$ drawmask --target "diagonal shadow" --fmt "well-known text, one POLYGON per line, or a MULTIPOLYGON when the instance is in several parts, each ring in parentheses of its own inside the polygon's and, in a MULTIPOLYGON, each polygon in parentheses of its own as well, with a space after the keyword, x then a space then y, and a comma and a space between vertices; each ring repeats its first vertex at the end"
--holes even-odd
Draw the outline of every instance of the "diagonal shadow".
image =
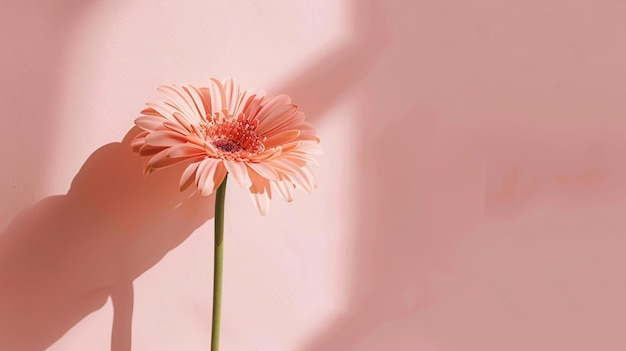
POLYGON ((144 178, 141 171, 143 160, 130 151, 129 142, 138 131, 133 128, 121 143, 111 143, 96 150, 87 160, 74 179, 68 194, 45 198, 17 216, 0 236, 0 318, 0 350, 41 350, 51 345, 80 320, 103 306, 108 297, 112 297, 114 312, 112 339, 112 351, 130 350, 130 332, 133 301, 132 281, 160 261, 168 252, 178 246, 197 228, 213 216, 213 199, 179 192, 177 186, 181 168, 175 166, 144 178))
MULTIPOLYGON (((351 350, 366 345, 368 337, 391 322, 409 319, 429 300, 430 272, 445 268, 454 243, 462 232, 462 223, 448 222, 440 226, 442 214, 467 218, 472 213, 464 214, 462 201, 453 206, 441 200, 467 188, 473 188, 480 175, 473 174, 465 181, 444 189, 439 185, 425 190, 420 184, 433 183, 433 179, 446 179, 446 183, 453 183, 460 177, 451 172, 456 168, 464 168, 473 161, 465 147, 472 135, 462 128, 449 128, 429 106, 421 105, 417 99, 413 72, 404 70, 416 56, 408 44, 412 35, 409 30, 416 27, 402 19, 403 33, 399 34, 389 10, 402 8, 402 1, 352 1, 353 40, 315 62, 293 79, 275 90, 289 93, 297 101, 312 122, 317 122, 339 101, 351 99, 358 109, 355 129, 350 137, 356 144, 355 165, 360 176, 354 180, 356 212, 354 230, 350 234, 352 243, 351 281, 348 290, 348 301, 344 311, 309 340, 301 350, 309 351, 332 350, 351 350), (446 158, 450 161, 444 164, 438 160, 446 158)), ((419 340, 405 340, 411 333, 404 330, 395 345, 398 350, 418 349, 419 340)))
POLYGON ((610 50, 619 41, 611 39, 612 27, 583 27, 575 24, 589 14, 584 8, 572 7, 566 16, 560 16, 562 7, 557 1, 534 1, 518 8, 493 0, 476 3, 368 0, 352 2, 354 40, 320 59, 274 90, 290 94, 314 124, 340 101, 350 100, 356 108, 353 134, 348 137, 354 141, 356 177, 348 182, 354 186, 355 221, 351 233, 350 281, 344 311, 304 344, 303 351, 362 350, 432 350, 428 335, 419 335, 418 316, 436 300, 433 276, 450 270, 459 258, 456 249, 466 236, 485 222, 503 215, 515 216, 545 201, 583 208, 624 198, 621 162, 624 129, 606 124, 592 129, 581 124, 565 128, 569 119, 590 120, 589 106, 603 101, 606 118, 623 109, 623 105, 612 89, 601 77, 614 75, 617 59, 605 64, 606 57, 623 57, 610 50), (609 38, 597 48, 613 54, 603 56, 558 36, 562 28, 573 31, 572 38, 609 38), (509 169, 518 167, 531 178, 529 185, 504 180, 509 169), (595 62, 593 81, 583 75, 572 77, 590 64, 595 62), (572 105, 572 96, 584 96, 586 104, 572 105), (536 128, 521 130, 520 125, 535 123, 536 128), (571 85, 571 90, 562 95, 564 85, 571 85), (556 121, 547 129, 546 119, 556 121), (568 186, 551 184, 553 179, 568 186), (527 56, 539 52, 550 55, 527 56))

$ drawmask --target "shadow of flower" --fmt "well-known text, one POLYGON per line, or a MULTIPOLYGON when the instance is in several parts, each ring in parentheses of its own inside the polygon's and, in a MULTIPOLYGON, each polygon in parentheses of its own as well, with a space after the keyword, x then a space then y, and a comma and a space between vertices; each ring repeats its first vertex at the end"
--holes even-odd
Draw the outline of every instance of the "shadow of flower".
POLYGON ((100 148, 90 156, 74 179, 68 194, 45 198, 16 217, 0 237, 0 286, 0 350, 41 350, 52 344, 84 317, 102 307, 110 295, 114 304, 113 350, 130 349, 130 322, 132 315, 132 281, 157 263, 171 250, 178 246, 196 229, 213 216, 213 198, 194 196, 189 192, 179 193, 177 186, 182 165, 163 170, 149 177, 144 177, 141 170, 143 160, 130 152, 129 142, 138 131, 132 129, 122 143, 111 143, 100 148))

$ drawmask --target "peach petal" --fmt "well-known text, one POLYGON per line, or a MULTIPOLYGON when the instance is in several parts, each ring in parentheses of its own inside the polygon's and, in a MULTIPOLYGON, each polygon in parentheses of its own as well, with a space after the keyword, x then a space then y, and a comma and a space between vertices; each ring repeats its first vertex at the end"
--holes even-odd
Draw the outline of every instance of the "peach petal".
POLYGON ((150 133, 146 131, 142 131, 132 140, 130 144, 133 151, 133 152, 138 153, 140 149, 146 143, 145 141, 145 137, 150 133))
POLYGON ((146 144, 144 144, 139 150, 138 152, 140 156, 152 156, 168 148, 166 147, 156 147, 146 144))
POLYGON ((215 192, 223 180, 226 174, 226 170, 221 161, 216 159, 208 158, 203 160, 198 167, 196 174, 196 182, 200 195, 207 196, 215 192))
POLYGON ((133 139, 130 144, 131 148, 134 153, 139 153, 140 150, 143 145, 145 145, 145 140, 141 139, 137 140, 138 139, 133 139))
POLYGON ((186 128, 178 123, 177 123, 169 121, 165 121, 162 125, 166 128, 171 131, 173 131, 182 135, 187 135, 189 132, 189 130, 185 129, 186 128))
POLYGON ((162 115, 153 108, 151 107, 146 107, 148 108, 144 108, 141 112, 142 115, 154 116, 163 117, 162 115))
POLYGON ((213 106, 212 100, 211 95, 212 97, 211 91, 209 88, 203 87, 199 88, 200 92, 201 93, 203 97, 203 101, 207 102, 206 103, 205 108, 207 115, 212 115, 214 111, 213 106))
POLYGON ((147 176, 157 171, 157 169, 149 166, 148 162, 147 162, 144 164, 143 171, 144 176, 147 176))
POLYGON ((206 141, 202 138, 199 137, 195 134, 190 134, 185 136, 187 141, 187 142, 192 143, 199 146, 203 146, 204 145, 206 141))
POLYGON ((270 181, 251 170, 250 177, 252 183, 249 189, 253 203, 261 215, 264 216, 266 215, 269 209, 270 202, 271 196, 271 192, 270 181))
POLYGON ((271 114, 275 110, 281 106, 289 104, 291 100, 288 96, 284 95, 275 96, 263 99, 261 103, 260 109, 255 116, 261 122, 271 114))
POLYGON ((226 105, 224 106, 228 106, 229 114, 234 115, 237 104, 240 94, 240 88, 238 82, 232 79, 228 78, 224 81, 224 86, 226 105))
POLYGON ((264 119, 259 119, 259 126, 257 130, 258 133, 266 135, 272 132, 272 131, 279 130, 283 127, 289 124, 290 121, 297 111, 298 107, 293 104, 287 104, 289 105, 284 105, 277 108, 273 111, 264 119))
POLYGON ((283 132, 275 135, 267 139, 264 143, 266 147, 272 147, 280 145, 291 141, 295 139, 300 135, 300 131, 298 130, 287 130, 283 132))
POLYGON ((233 177, 241 187, 248 188, 251 184, 250 179, 249 179, 246 165, 242 162, 228 160, 224 160, 223 162, 226 169, 233 177))
POLYGON ((263 101, 265 100, 264 96, 256 94, 249 97, 242 111, 246 117, 250 121, 257 120, 257 116, 262 106, 263 101))
POLYGON ((301 146, 301 147, 297 149, 290 152, 289 155, 295 155, 304 157, 313 160, 312 155, 313 154, 309 152, 321 152, 317 146, 318 145, 309 146, 307 141, 304 141, 301 146))
POLYGON ((201 148, 194 144, 185 143, 187 144, 181 144, 175 145, 167 149, 168 151, 168 157, 173 158, 190 157, 202 155, 206 155, 205 150, 201 148))
POLYGON ((320 141, 319 137, 312 135, 307 135, 301 134, 298 139, 304 141, 310 141, 315 143, 316 144, 320 143, 320 141))
POLYGON ((255 192, 254 187, 250 188, 253 203, 259 212, 260 216, 265 216, 268 212, 269 211, 270 199, 268 192, 263 193, 259 193, 255 192))
POLYGON ((158 129, 167 119, 160 116, 141 116, 135 119, 135 124, 140 128, 146 131, 154 131, 158 129))
POLYGON ((145 104, 148 106, 153 109, 162 116, 167 119, 172 120, 173 120, 172 115, 176 112, 180 113, 181 111, 180 110, 164 101, 152 101, 145 104))
POLYGON ((303 152, 309 155, 324 155, 323 151, 319 145, 319 142, 314 140, 305 140, 301 142, 303 143, 299 149, 300 152, 303 152))
POLYGON ((199 104, 198 109, 204 114, 202 115, 203 119, 205 119, 207 115, 211 114, 211 110, 210 101, 211 100, 207 101, 207 96, 198 88, 192 85, 188 85, 189 89, 193 92, 192 95, 198 106, 199 104))
POLYGON ((268 159, 275 157, 280 154, 283 151, 279 145, 278 147, 270 148, 250 158, 255 162, 261 162, 268 159))
MULTIPOLYGON (((268 129, 264 131, 264 135, 269 138, 286 130, 299 130, 303 133, 308 133, 311 131, 308 131, 306 125, 303 125, 304 115, 301 111, 296 111, 296 113, 288 119, 283 122, 284 123, 277 124, 268 129), (304 127, 304 129, 301 128, 304 127)), ((316 133, 313 131, 314 135, 316 133)))
POLYGON ((316 140, 319 144, 319 139, 316 134, 315 130, 311 128, 307 128, 306 126, 296 125, 298 126, 291 126, 291 128, 295 129, 300 130, 300 134, 301 138, 305 138, 311 140, 316 140))
POLYGON ((195 125, 191 125, 193 133, 193 134, 199 138, 204 139, 204 133, 199 127, 195 125))
POLYGON ((263 163, 259 163, 247 162, 246 166, 251 169, 258 174, 268 179, 273 180, 278 180, 278 174, 275 169, 268 165, 263 163))
POLYGON ((301 168, 301 169, 307 176, 310 186, 310 191, 308 192, 312 192, 317 186, 318 181, 316 176, 311 167, 307 165, 307 166, 301 168))
POLYGON ((179 187, 180 191, 184 191, 192 185, 195 180, 196 170, 197 172, 198 167, 202 161, 198 161, 190 164, 186 168, 182 175, 179 183, 179 187))
POLYGON ((280 157, 282 158, 274 159, 267 162, 274 168, 282 171, 281 173, 293 174, 296 173, 296 168, 300 168, 301 166, 296 163, 289 160, 284 157, 280 157))
POLYGON ((211 83, 209 87, 210 92, 211 102, 213 113, 220 111, 226 107, 226 98, 223 84, 218 80, 214 78, 211 78, 211 83))
POLYGON ((247 90, 242 92, 240 97, 238 101, 233 114, 237 114, 242 113, 247 117, 246 113, 247 109, 254 100, 255 96, 257 95, 247 90))
POLYGON ((307 172, 306 169, 309 167, 299 167, 295 168, 294 167, 295 173, 288 176, 291 181, 298 187, 308 193, 312 192, 316 186, 316 182, 315 178, 311 177, 311 172, 307 172))
POLYGON ((290 142, 282 145, 282 151, 281 149, 282 154, 285 154, 293 151, 299 148, 303 145, 303 142, 301 141, 293 141, 295 142, 290 142))
POLYGON ((307 154, 299 153, 298 153, 294 151, 284 156, 284 158, 296 164, 300 167, 304 166, 309 163, 313 164, 318 165, 316 161, 308 156, 307 154))
POLYGON ((168 167, 175 164, 185 161, 189 159, 189 157, 170 157, 171 148, 168 148, 161 151, 148 160, 147 165, 152 168, 156 169, 168 167))
POLYGON ((188 132, 193 130, 193 126, 196 124, 191 124, 186 117, 179 112, 173 112, 172 115, 173 119, 172 123, 177 123, 181 125, 184 129, 188 131, 188 132))
POLYGON ((149 134, 145 137, 146 143, 147 143, 153 146, 170 146, 186 142, 186 137, 178 133, 171 131, 156 131, 149 134))
POLYGON ((199 123, 199 114, 197 110, 194 111, 195 105, 192 100, 190 96, 184 91, 182 87, 177 85, 171 86, 162 86, 157 89, 166 96, 183 114, 192 124, 199 123))
POLYGON ((203 146, 206 152, 209 156, 217 156, 218 154, 218 152, 216 148, 209 142, 204 141, 203 146))
POLYGON ((277 187, 278 190, 280 195, 288 202, 292 202, 293 200, 293 191, 294 187, 293 183, 288 180, 284 179, 286 180, 277 181, 272 183, 277 187))
POLYGON ((200 119, 204 119, 206 115, 206 111, 200 94, 195 87, 190 85, 186 86, 183 86, 183 89, 191 99, 191 105, 199 115, 200 119))

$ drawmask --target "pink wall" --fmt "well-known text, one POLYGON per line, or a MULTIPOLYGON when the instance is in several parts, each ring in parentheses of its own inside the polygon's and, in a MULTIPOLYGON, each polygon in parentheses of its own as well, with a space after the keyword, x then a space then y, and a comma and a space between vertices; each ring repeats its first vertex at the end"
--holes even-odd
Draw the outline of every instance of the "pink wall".
POLYGON ((226 245, 222 345, 223 350, 370 350, 485 351, 626 350, 626 261, 626 165, 626 77, 624 44, 626 4, 620 1, 495 0, 461 1, 344 0, 302 1, 43 1, 27 0, 0 13, 3 126, 0 130, 2 169, 0 187, 0 349, 15 350, 180 350, 209 349, 212 245, 212 200, 177 192, 178 167, 143 178, 140 159, 129 152, 127 133, 145 102, 158 97, 155 86, 172 83, 204 84, 209 77, 235 76, 243 86, 290 94, 318 129, 326 155, 319 158, 319 189, 311 196, 299 193, 293 203, 274 200, 268 217, 259 217, 245 192, 232 181, 227 191, 226 245))

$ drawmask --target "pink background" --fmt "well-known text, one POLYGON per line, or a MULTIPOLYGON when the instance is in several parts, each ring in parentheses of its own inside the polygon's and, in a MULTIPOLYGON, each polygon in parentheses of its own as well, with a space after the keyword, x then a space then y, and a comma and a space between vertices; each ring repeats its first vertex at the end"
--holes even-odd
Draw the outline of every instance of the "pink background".
POLYGON ((319 158, 319 188, 312 196, 299 193, 292 204, 275 198, 268 216, 258 217, 246 191, 228 184, 222 350, 368 350, 485 351, 626 350, 626 99, 625 2, 616 0, 481 0, 473 1, 331 0, 301 1, 25 0, 8 5, 0 14, 2 105, 0 199, 0 349, 5 350, 160 350, 209 350, 212 255, 212 200, 177 193, 178 167, 142 178, 141 160, 129 152, 127 132, 146 101, 157 98, 156 86, 173 83, 204 84, 209 77, 235 77, 246 87, 290 94, 318 129, 326 155, 319 158))

